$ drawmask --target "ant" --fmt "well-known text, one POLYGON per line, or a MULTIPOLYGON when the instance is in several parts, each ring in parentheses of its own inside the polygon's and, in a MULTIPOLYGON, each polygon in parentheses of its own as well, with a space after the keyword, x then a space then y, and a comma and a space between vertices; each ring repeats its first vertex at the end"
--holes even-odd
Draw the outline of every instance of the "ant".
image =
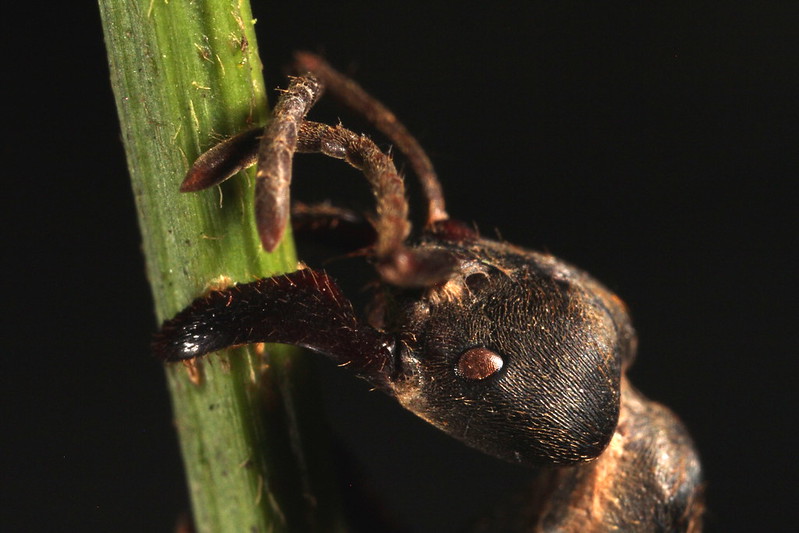
MULTIPOLYGON (((364 243, 382 284, 365 321, 358 318, 335 281, 322 271, 303 267, 295 272, 208 292, 164 324, 152 343, 156 355, 167 362, 191 359, 231 346, 265 342, 291 344, 319 352, 391 396, 422 419, 475 449, 516 464, 545 468, 537 483, 534 509, 525 511, 524 531, 701 531, 703 488, 700 462, 686 429, 666 407, 646 399, 625 377, 636 353, 636 337, 623 301, 587 273, 553 256, 484 237, 466 225, 448 218, 438 178, 422 148, 388 109, 315 54, 298 53, 296 76, 280 97, 268 126, 245 131, 213 147, 195 162, 180 189, 193 192, 213 186, 257 163, 255 200, 257 224, 263 247, 271 251, 279 244, 290 215, 289 189, 294 152, 316 152, 344 160, 365 174, 377 202, 371 242, 364 243), (409 242, 410 226, 404 184, 391 159, 370 140, 343 127, 311 122, 304 118, 325 89, 363 115, 406 155, 427 199, 427 220, 419 238, 409 242)), ((326 228, 345 222, 346 212, 311 209, 307 216, 326 228)))

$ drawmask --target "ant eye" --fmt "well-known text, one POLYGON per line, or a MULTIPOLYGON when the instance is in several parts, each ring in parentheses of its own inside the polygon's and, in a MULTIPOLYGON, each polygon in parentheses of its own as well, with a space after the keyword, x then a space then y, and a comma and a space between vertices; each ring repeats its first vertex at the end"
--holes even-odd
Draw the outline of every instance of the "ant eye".
POLYGON ((504 364, 503 358, 495 352, 483 347, 477 347, 465 351, 460 357, 457 364, 457 374, 464 379, 476 381, 483 380, 494 375, 501 370, 504 364))

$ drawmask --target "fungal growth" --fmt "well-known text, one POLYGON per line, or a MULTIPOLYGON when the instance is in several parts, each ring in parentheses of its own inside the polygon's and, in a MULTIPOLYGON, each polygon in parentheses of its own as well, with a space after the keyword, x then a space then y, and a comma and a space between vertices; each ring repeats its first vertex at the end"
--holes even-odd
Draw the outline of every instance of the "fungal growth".
MULTIPOLYGON (((553 256, 482 237, 467 226, 448 217, 437 176, 424 151, 390 111, 315 55, 297 54, 298 77, 292 79, 267 127, 246 131, 208 150, 191 168, 180 190, 197 191, 214 185, 257 163, 256 216, 263 247, 270 251, 278 244, 289 220, 291 168, 294 153, 315 152, 343 160, 364 174, 378 202, 372 230, 359 232, 373 241, 354 244, 368 247, 382 289, 367 320, 360 319, 334 280, 322 271, 307 269, 207 293, 162 326, 153 343, 155 355, 168 362, 197 358, 229 346, 265 342, 291 344, 321 353, 386 393, 427 422, 478 450, 520 465, 551 466, 538 482, 535 508, 510 525, 496 525, 504 531, 700 531, 702 508, 700 465, 691 441, 680 421, 664 407, 645 399, 624 377, 635 355, 635 335, 623 302, 585 272, 553 256), (404 183, 390 159, 369 139, 344 128, 307 121, 306 115, 324 90, 369 120, 406 156, 427 197, 427 219, 421 234, 411 240, 404 183)), ((308 209, 303 218, 327 227, 351 224, 346 211, 308 209)))

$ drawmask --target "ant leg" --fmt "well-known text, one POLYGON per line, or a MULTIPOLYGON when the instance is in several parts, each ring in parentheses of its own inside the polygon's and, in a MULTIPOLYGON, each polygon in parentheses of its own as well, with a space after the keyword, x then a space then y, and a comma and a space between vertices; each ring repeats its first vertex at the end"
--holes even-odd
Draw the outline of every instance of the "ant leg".
POLYGON ((264 131, 264 127, 257 127, 238 134, 219 143, 200 155, 189 170, 180 187, 180 192, 194 192, 218 185, 241 171, 254 165, 257 161, 257 155, 260 139, 264 131))
POLYGON ((320 57, 309 52, 296 52, 295 57, 298 70, 302 72, 312 72, 324 85, 326 91, 371 122, 378 130, 389 138, 405 156, 419 179, 428 203, 428 213, 427 226, 449 218, 445 208, 445 203, 441 186, 431 161, 418 142, 388 108, 371 96, 356 82, 337 71, 320 57))
POLYGON ((266 342, 296 345, 324 354, 339 365, 347 367, 379 388, 385 388, 394 369, 394 341, 392 337, 361 322, 355 317, 351 304, 338 287, 324 272, 303 269, 291 273, 232 286, 222 290, 212 291, 198 298, 184 310, 163 324, 161 329, 153 338, 152 348, 155 355, 164 361, 177 361, 199 357, 215 351, 238 345, 266 342))
POLYGON ((273 111, 273 117, 264 130, 258 149, 255 197, 255 216, 263 247, 268 251, 273 251, 281 241, 290 213, 290 198, 289 189, 291 180, 293 155, 296 150, 299 124, 319 97, 323 89, 321 84, 312 74, 292 79, 287 90, 282 94, 273 111))
POLYGON ((423 253, 411 251, 404 246, 404 242, 410 231, 410 223, 408 219, 408 208, 403 180, 398 174, 390 157, 385 154, 366 136, 357 134, 341 126, 334 127, 304 120, 299 126, 298 152, 322 153, 345 161, 362 172, 371 185, 377 204, 377 219, 375 223, 377 238, 374 248, 378 269, 384 281, 401 286, 427 286, 446 278, 453 265, 453 259, 448 253, 431 251, 423 253))
POLYGON ((366 136, 357 134, 339 125, 335 127, 304 120, 300 125, 296 152, 321 153, 334 158, 341 159, 362 172, 371 186, 377 203, 378 218, 376 222, 377 240, 374 251, 378 258, 387 258, 402 246, 410 231, 410 223, 408 219, 408 205, 405 195, 404 181, 398 174, 389 156, 385 154, 366 136))

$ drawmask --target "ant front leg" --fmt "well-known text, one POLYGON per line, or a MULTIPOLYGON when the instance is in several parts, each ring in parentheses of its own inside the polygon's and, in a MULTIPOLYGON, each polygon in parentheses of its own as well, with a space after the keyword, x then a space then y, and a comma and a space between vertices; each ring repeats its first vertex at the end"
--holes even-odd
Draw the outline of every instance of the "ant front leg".
POLYGON ((376 240, 373 250, 377 260, 377 267, 383 281, 399 286, 426 286, 446 278, 454 266, 451 255, 445 252, 412 250, 405 247, 404 243, 410 231, 404 181, 399 175, 390 157, 385 154, 365 135, 359 135, 341 126, 333 126, 304 120, 300 125, 297 146, 297 152, 321 153, 330 157, 341 159, 362 172, 371 186, 377 203, 376 240))
POLYGON ((387 107, 364 90, 358 83, 339 72, 318 55, 307 52, 297 52, 295 55, 296 67, 300 72, 310 72, 323 83, 328 93, 348 107, 364 117, 395 144, 399 151, 404 154, 418 178, 427 200, 427 226, 429 227, 438 222, 448 220, 442 188, 431 161, 417 140, 387 107))
POLYGON ((341 159, 362 172, 371 186, 376 200, 378 217, 375 223, 377 237, 374 247, 374 253, 379 260, 387 260, 400 250, 410 231, 410 223, 408 219, 408 205, 405 195, 404 181, 398 174, 392 160, 385 154, 366 136, 357 134, 341 126, 331 126, 319 123, 305 121, 300 124, 297 152, 321 153, 330 157, 341 159))
POLYGON ((189 170, 180 188, 182 192, 198 191, 220 184, 240 171, 257 163, 255 201, 256 220, 262 245, 268 251, 273 251, 281 240, 290 214, 290 197, 289 193, 293 155, 297 148, 299 124, 321 95, 323 88, 321 83, 311 75, 294 78, 283 93, 273 111, 273 118, 265 128, 250 129, 216 145, 199 157, 189 170))
POLYGON ((256 221, 263 247, 268 251, 273 251, 281 240, 290 215, 290 190, 293 156, 297 148, 300 124, 302 120, 321 95, 323 88, 322 84, 313 75, 306 75, 293 79, 288 89, 281 96, 273 111, 273 117, 265 129, 259 145, 256 175, 255 204, 256 221))
POLYGON ((222 290, 212 291, 198 298, 178 315, 164 323, 152 342, 153 354, 166 361, 176 361, 195 358, 233 346, 263 342, 289 344, 306 348, 326 355, 336 363, 349 368, 356 374, 379 388, 386 388, 394 368, 394 338, 362 323, 356 318, 351 304, 333 280, 324 273, 307 268, 288 274, 237 285, 222 290))

